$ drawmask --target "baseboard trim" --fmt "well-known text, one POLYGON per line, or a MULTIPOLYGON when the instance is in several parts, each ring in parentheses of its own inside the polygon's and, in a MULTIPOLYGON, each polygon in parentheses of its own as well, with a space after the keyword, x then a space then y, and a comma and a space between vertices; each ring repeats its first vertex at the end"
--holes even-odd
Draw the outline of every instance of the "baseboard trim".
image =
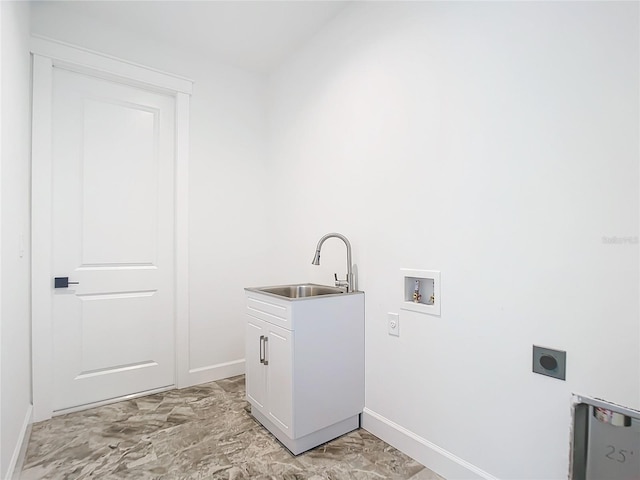
POLYGON ((186 381, 180 388, 182 388, 215 381, 243 374, 245 373, 245 359, 233 361, 188 370, 186 381))
POLYGON ((448 480, 469 480, 473 479, 484 480, 498 480, 497 478, 416 434, 369 409, 365 407, 362 417, 362 427, 368 431, 419 462, 436 473, 448 480))
POLYGON ((33 412, 33 406, 29 405, 21 428, 19 437, 9 464, 6 479, 16 480, 19 479, 21 471, 23 466, 30 437, 31 431, 33 412))

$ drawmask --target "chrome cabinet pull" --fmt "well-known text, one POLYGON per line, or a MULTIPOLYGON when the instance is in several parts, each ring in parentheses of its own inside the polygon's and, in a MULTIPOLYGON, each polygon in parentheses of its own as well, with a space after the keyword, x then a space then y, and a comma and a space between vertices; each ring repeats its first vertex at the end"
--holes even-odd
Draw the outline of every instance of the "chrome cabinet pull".
POLYGON ((269 363, 266 357, 267 357, 268 350, 267 349, 268 337, 265 336, 264 339, 264 359, 263 363, 265 366, 269 364, 269 363))
POLYGON ((265 337, 266 336, 262 335, 260 337, 260 355, 260 362, 261 364, 265 364, 265 350, 264 352, 265 337))

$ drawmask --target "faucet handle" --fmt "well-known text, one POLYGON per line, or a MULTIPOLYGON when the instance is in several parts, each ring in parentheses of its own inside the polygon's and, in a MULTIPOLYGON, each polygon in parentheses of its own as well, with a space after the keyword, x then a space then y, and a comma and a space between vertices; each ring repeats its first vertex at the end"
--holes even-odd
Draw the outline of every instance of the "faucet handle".
POLYGON ((338 273, 334 273, 335 285, 337 287, 341 288, 345 288, 348 293, 349 290, 349 279, 347 278, 343 280, 338 279, 337 274, 338 273))

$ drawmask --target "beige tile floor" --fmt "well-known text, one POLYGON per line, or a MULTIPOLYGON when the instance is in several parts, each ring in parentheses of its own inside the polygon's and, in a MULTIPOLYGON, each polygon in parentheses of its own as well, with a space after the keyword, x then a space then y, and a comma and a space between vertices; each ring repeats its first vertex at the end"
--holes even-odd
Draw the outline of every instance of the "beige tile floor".
POLYGON ((294 456, 250 416, 244 396, 244 377, 240 376, 180 390, 174 390, 56 417, 34 425, 20 480, 61 479, 105 479, 204 480, 277 479, 298 480, 387 479, 442 480, 439 476, 361 428, 298 456, 294 456))

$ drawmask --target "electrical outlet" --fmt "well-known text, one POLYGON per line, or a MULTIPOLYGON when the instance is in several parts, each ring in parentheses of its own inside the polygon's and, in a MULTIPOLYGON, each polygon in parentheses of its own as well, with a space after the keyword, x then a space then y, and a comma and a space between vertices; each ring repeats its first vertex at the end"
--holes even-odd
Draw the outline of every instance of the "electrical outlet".
POLYGON ((566 374, 566 351, 557 350, 533 345, 533 363, 532 372, 548 376, 562 380, 565 380, 566 374))
POLYGON ((399 336, 399 314, 395 313, 388 313, 388 334, 394 336, 399 336))

